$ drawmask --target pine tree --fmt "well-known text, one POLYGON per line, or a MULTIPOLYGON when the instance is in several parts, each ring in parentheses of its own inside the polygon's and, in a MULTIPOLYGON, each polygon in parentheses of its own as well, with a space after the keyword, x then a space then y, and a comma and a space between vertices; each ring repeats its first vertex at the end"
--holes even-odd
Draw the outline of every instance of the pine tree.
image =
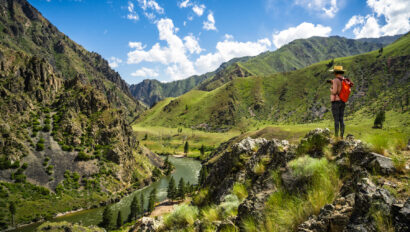
POLYGON ((12 221, 12 225, 13 227, 15 223, 14 222, 14 217, 16 213, 16 206, 14 202, 10 202, 9 209, 11 215, 12 221))
POLYGON ((178 188, 178 192, 177 196, 181 198, 182 200, 185 196, 185 183, 183 178, 181 178, 179 182, 178 188))
POLYGON ((175 181, 173 177, 172 176, 169 182, 167 193, 167 197, 171 200, 174 200, 176 196, 175 197, 176 193, 176 190, 175 181))
POLYGON ((140 202, 137 197, 136 195, 135 195, 131 203, 130 208, 130 212, 129 219, 127 220, 131 221, 136 220, 137 216, 140 212, 141 211, 140 208, 140 202))
POLYGON ((200 149, 200 153, 202 157, 205 153, 205 149, 204 145, 201 145, 200 149))
POLYGON ((204 166, 203 166, 200 171, 199 180, 199 185, 205 184, 204 183, 208 174, 207 168, 204 166))
POLYGON ((383 124, 385 120, 385 112, 386 111, 382 110, 381 111, 380 110, 376 116, 374 123, 374 128, 382 128, 383 126, 383 124))
POLYGON ((122 226, 123 222, 121 210, 118 211, 117 222, 117 228, 120 228, 122 226))
POLYGON ((184 153, 187 154, 189 150, 189 145, 188 141, 186 141, 184 147, 184 153))
POLYGON ((156 201, 156 195, 157 191, 155 187, 151 192, 150 194, 149 201, 148 210, 150 213, 154 210, 156 201))
POLYGON ((109 229, 112 227, 112 223, 113 215, 111 208, 107 206, 104 210, 103 214, 102 223, 101 221, 100 226, 108 230, 109 229))
POLYGON ((141 194, 140 199, 140 204, 141 208, 140 209, 140 213, 138 214, 143 215, 145 211, 145 203, 144 205, 145 201, 145 197, 144 194, 141 194))

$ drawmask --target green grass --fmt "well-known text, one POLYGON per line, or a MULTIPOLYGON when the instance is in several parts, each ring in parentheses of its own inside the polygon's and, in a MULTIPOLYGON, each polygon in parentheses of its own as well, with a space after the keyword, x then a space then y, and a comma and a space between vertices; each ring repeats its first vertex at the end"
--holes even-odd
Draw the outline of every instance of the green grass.
POLYGON ((155 127, 149 126, 144 127, 144 126, 134 123, 133 128, 137 133, 137 137, 140 143, 155 153, 164 154, 172 154, 183 155, 185 141, 189 141, 189 151, 186 156, 197 158, 205 159, 213 149, 217 148, 221 143, 239 134, 237 131, 232 131, 225 133, 214 133, 195 130, 188 128, 182 128, 182 132, 178 134, 178 128, 155 127), (201 156, 199 148, 200 149, 203 144, 205 148, 205 152, 204 156, 201 156), (144 140, 145 135, 147 135, 147 139, 144 140))
POLYGON ((177 229, 181 229, 192 226, 197 218, 198 218, 199 212, 198 208, 194 206, 191 206, 187 204, 181 204, 183 205, 176 206, 173 212, 172 212, 164 217, 164 222, 165 230, 170 228, 177 229))
POLYGON ((247 198, 248 196, 248 192, 245 185, 241 183, 235 183, 232 190, 233 194, 237 196, 240 201, 241 199, 241 201, 247 198))
MULTIPOLYGON (((298 193, 290 193, 277 182, 278 190, 271 195, 266 203, 265 212, 267 220, 263 223, 256 223, 251 217, 244 221, 243 225, 246 231, 268 231, 272 232, 281 231, 294 231, 299 224, 306 220, 309 215, 318 214, 321 207, 333 201, 339 189, 339 181, 337 169, 335 165, 328 162, 325 158, 319 159, 311 158, 307 156, 303 156, 289 162, 288 166, 293 170, 294 175, 307 177, 311 179, 310 184, 308 184, 306 194, 298 193)), ((280 183, 277 173, 273 172, 273 180, 280 183)))

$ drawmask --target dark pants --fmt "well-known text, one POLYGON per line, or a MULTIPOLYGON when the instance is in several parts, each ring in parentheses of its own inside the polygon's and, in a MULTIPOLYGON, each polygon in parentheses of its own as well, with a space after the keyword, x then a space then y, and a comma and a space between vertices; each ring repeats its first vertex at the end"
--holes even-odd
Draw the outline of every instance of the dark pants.
POLYGON ((345 127, 343 117, 344 119, 344 115, 345 103, 342 101, 333 101, 332 104, 332 113, 334 118, 335 128, 335 135, 337 138, 339 130, 339 124, 340 126, 340 134, 343 139, 343 136, 345 127))

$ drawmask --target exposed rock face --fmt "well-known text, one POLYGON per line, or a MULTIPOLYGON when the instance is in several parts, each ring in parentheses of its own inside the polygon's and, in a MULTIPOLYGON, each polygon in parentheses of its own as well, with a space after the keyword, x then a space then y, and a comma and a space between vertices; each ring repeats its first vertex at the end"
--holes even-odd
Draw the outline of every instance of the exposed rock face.
MULTIPOLYGON (((317 129, 308 133, 298 146, 291 145, 286 141, 245 138, 238 142, 229 141, 221 145, 211 156, 203 167, 207 169, 208 175, 202 185, 209 188, 210 201, 217 204, 223 201, 224 197, 230 194, 234 183, 243 183, 248 180, 248 197, 239 205, 237 217, 231 220, 242 230, 241 226, 244 219, 251 217, 260 222, 264 222, 266 202, 269 197, 278 190, 277 181, 273 180, 272 171, 278 171, 281 186, 290 194, 305 194, 305 186, 309 185, 310 177, 294 175, 288 166, 288 162, 296 158, 302 152, 313 157, 322 157, 324 147, 330 144, 330 131, 326 129, 317 129), (259 168, 261 164, 265 168, 259 168)), ((387 228, 381 226, 391 225, 397 231, 408 231, 410 207, 410 198, 405 202, 398 200, 387 190, 378 184, 373 182, 370 172, 385 175, 395 174, 395 170, 390 159, 370 151, 365 144, 350 135, 344 140, 338 141, 330 145, 333 156, 332 162, 338 165, 343 183, 334 201, 324 206, 318 215, 312 215, 297 227, 297 231, 302 232, 343 231, 379 231, 387 228)))
POLYGON ((137 232, 150 232, 157 231, 161 225, 162 224, 162 220, 161 219, 157 220, 149 217, 142 217, 137 223, 130 231, 137 232))
POLYGON ((22 174, 31 182, 54 190, 59 182, 63 181, 65 170, 79 173, 83 179, 107 169, 116 174, 106 176, 116 178, 120 181, 117 187, 125 187, 132 181, 143 182, 142 178, 150 179, 150 172, 153 167, 150 160, 160 167, 161 163, 153 153, 148 160, 147 151, 140 156, 136 152, 141 148, 128 123, 145 108, 132 97, 127 85, 99 54, 89 52, 60 32, 25 0, 10 1, 0 0, 0 25, 3 29, 0 33, 0 173, 0 180, 12 182, 11 173, 25 162, 29 165, 22 174), (133 177, 136 171, 145 172, 139 180, 133 177), (147 166, 143 171, 138 162, 146 162, 147 166), (47 173, 43 162, 50 165, 47 173))

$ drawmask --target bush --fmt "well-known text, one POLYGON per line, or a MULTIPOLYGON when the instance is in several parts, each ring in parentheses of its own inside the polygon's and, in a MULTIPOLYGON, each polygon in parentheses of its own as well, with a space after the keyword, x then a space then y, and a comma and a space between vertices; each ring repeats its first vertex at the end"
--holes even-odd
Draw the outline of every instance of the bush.
POLYGON ((84 152, 81 151, 81 153, 80 151, 75 159, 77 161, 87 161, 93 158, 93 157, 88 155, 84 152))
POLYGON ((382 110, 378 112, 375 119, 373 128, 377 128, 381 129, 383 126, 384 121, 385 123, 385 112, 386 111, 382 110))
POLYGON ((235 183, 233 187, 233 191, 232 189, 233 194, 237 196, 240 201, 241 199, 241 201, 247 198, 248 194, 247 190, 245 185, 240 183, 235 183))
POLYGON ((201 210, 202 219, 207 222, 211 223, 220 219, 219 216, 220 216, 218 207, 214 205, 210 205, 212 206, 205 207, 205 208, 201 210))
POLYGON ((36 146, 36 150, 39 151, 43 151, 44 149, 44 143, 40 143, 40 141, 39 141, 36 146))
POLYGON ((329 163, 326 158, 316 159, 308 156, 304 156, 291 161, 288 163, 288 167, 292 170, 292 175, 307 177, 311 180, 307 184, 307 189, 306 194, 302 195, 298 193, 293 194, 288 192, 280 185, 278 185, 278 191, 272 194, 269 198, 266 204, 266 211, 267 219, 263 225, 263 229, 269 231, 294 231, 299 224, 306 220, 309 215, 317 214, 324 205, 333 201, 339 189, 339 181, 337 167, 333 164, 329 163))
POLYGON ((65 144, 62 145, 62 150, 64 151, 71 152, 73 149, 73 147, 65 144))
POLYGON ((43 132, 49 132, 50 130, 51 129, 49 124, 45 124, 47 125, 44 125, 43 130, 42 128, 43 132))
POLYGON ((199 214, 199 211, 197 207, 188 205, 187 204, 184 204, 177 206, 173 212, 166 216, 165 215, 164 224, 167 228, 184 228, 187 226, 193 225, 199 214))

